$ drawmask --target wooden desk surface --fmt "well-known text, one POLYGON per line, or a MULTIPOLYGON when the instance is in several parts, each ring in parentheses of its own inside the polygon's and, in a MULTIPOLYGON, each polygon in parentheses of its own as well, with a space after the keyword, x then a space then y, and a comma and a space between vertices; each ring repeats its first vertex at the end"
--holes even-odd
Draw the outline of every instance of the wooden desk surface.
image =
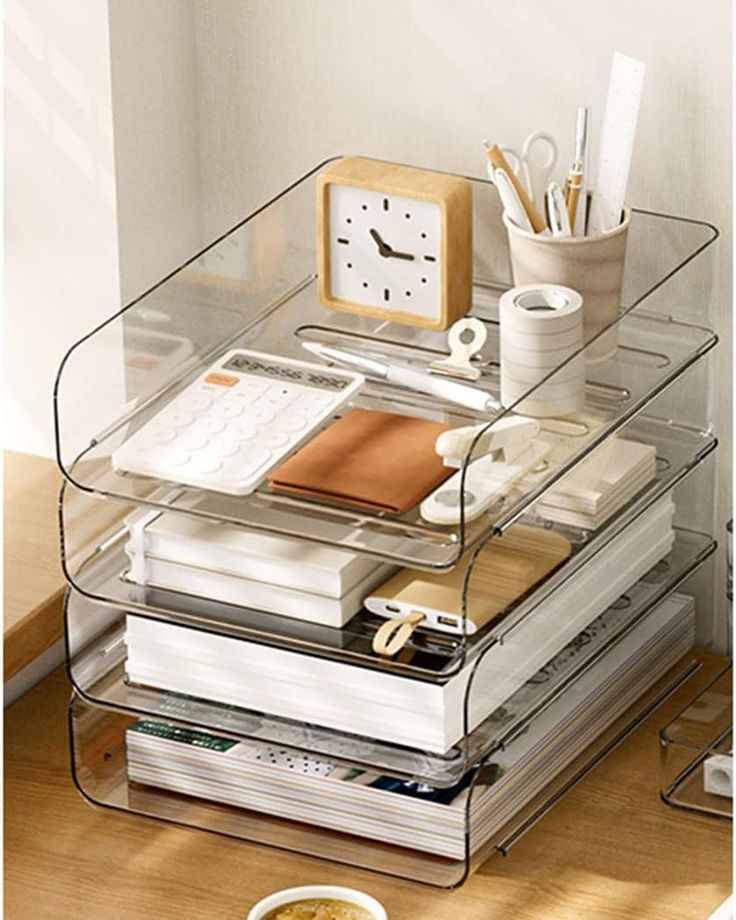
POLYGON ((62 636, 61 606, 64 588, 64 581, 59 562, 59 538, 57 510, 61 476, 54 460, 14 452, 4 451, 4 680, 8 679, 62 636))
POLYGON ((493 857, 461 889, 447 892, 193 830, 88 806, 74 789, 69 774, 65 714, 69 688, 63 670, 55 672, 5 712, 5 920, 186 920, 244 920, 253 901, 278 888, 320 882, 346 884, 369 891, 386 905, 391 920, 644 920, 705 920, 731 891, 731 824, 674 810, 659 801, 657 730, 715 670, 713 659, 707 667, 682 688, 583 781, 511 850, 509 857, 493 857))

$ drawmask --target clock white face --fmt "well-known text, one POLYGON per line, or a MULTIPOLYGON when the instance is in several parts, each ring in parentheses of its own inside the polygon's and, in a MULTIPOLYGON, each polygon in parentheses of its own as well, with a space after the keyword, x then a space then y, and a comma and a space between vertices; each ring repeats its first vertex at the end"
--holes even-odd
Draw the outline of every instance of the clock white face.
POLYGON ((333 298, 372 307, 400 312, 435 321, 440 319, 442 298, 441 230, 442 226, 441 205, 435 202, 395 195, 332 183, 329 187, 330 287, 333 298))

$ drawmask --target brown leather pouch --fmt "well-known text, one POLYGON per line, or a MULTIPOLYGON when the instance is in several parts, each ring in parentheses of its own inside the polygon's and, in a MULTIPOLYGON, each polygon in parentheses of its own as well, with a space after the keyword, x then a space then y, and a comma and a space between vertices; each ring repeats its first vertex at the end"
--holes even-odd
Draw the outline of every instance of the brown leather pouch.
POLYGON ((438 436, 451 426, 411 417, 362 409, 353 409, 306 445, 271 474, 270 485, 275 491, 334 502, 363 509, 391 514, 402 514, 416 505, 456 471, 445 466, 435 451, 435 443, 438 436))

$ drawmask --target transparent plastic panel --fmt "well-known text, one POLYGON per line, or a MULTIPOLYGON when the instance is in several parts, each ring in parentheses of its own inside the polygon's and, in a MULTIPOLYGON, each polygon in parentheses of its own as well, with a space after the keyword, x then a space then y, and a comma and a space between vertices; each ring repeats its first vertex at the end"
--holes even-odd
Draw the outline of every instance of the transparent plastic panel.
POLYGON ((95 804, 181 824, 448 888, 457 886, 494 850, 506 851, 516 835, 524 832, 684 679, 691 667, 676 666, 682 655, 682 642, 668 642, 623 665, 609 682, 599 679, 573 688, 526 735, 495 753, 450 789, 442 790, 400 781, 389 775, 345 769, 327 760, 303 757, 282 747, 255 747, 205 726, 196 727, 168 718, 132 715, 73 697, 69 713, 74 781, 84 797, 95 804))
MULTIPOLYGON (((701 666, 699 662, 687 656, 677 664, 650 690, 641 696, 632 707, 612 724, 578 760, 574 761, 557 775, 552 783, 536 796, 505 826, 486 845, 505 855, 546 815, 558 800, 569 792, 604 758, 615 749, 643 722, 655 713, 659 707, 697 673, 701 666)), ((483 858, 485 852, 480 850, 479 857, 483 858)))
MULTIPOLYGON (((253 493, 236 497, 194 485, 177 486, 179 462, 199 469, 196 444, 179 453, 161 442, 167 476, 141 475, 116 470, 115 451, 228 351, 238 347, 295 360, 309 358, 303 343, 326 343, 422 371, 446 351, 446 334, 327 310, 318 300, 316 280, 315 199, 319 167, 188 264, 73 347, 60 370, 55 397, 59 459, 66 476, 79 487, 152 507, 181 509, 204 518, 222 520, 270 532, 295 535, 431 569, 450 568, 466 548, 495 528, 502 531, 540 494, 599 441, 625 423, 716 342, 714 334, 701 327, 631 312, 619 322, 619 349, 610 360, 588 368, 583 419, 560 427, 571 436, 537 484, 510 489, 502 505, 469 520, 462 499, 456 524, 440 525, 424 520, 417 506, 398 514, 351 508, 344 504, 275 492, 263 477, 253 493)), ((508 285, 508 259, 494 186, 474 179, 474 313, 489 331, 476 390, 498 397, 498 296, 508 285)), ((625 280, 624 309, 630 310, 716 238, 716 231, 706 224, 637 212, 632 223, 629 265, 625 280)), ((488 425, 510 411, 477 412, 372 377, 361 391, 308 432, 311 438, 350 408, 368 408, 456 426, 488 425)), ((276 448, 261 444, 239 448, 247 465, 276 448)), ((246 411, 239 422, 238 437, 256 419, 246 411)), ((477 445, 460 461, 464 467, 479 455, 477 445)), ((172 429, 163 425, 154 437, 168 438, 172 429)), ((222 436, 233 434, 235 422, 228 419, 222 436)), ((552 386, 563 371, 553 371, 545 384, 552 386)), ((231 451, 227 436, 221 450, 231 451)))
MULTIPOLYGON (((538 670, 525 676, 518 662, 539 659, 538 650, 549 646, 549 637, 525 644, 524 637, 493 646, 470 677, 466 677, 466 701, 447 716, 458 728, 484 710, 486 716, 443 754, 360 736, 346 730, 357 723, 347 715, 342 732, 319 724, 317 709, 311 711, 309 723, 282 718, 249 708, 244 695, 237 705, 222 705, 167 688, 142 685, 127 679, 126 610, 97 604, 71 590, 64 605, 70 677, 78 693, 91 701, 157 717, 169 717, 190 725, 205 725, 234 737, 287 745, 314 756, 327 757, 348 766, 386 770, 395 776, 441 788, 457 784, 473 763, 522 732, 528 723, 556 700, 570 685, 619 644, 667 596, 679 586, 713 552, 714 542, 704 535, 680 529, 672 552, 603 612, 588 621, 566 644, 558 644, 558 652, 543 659, 538 670), (489 687, 485 676, 488 668, 505 677, 489 687)), ((250 644, 244 642, 238 656, 243 663, 249 660, 250 644)))
POLYGON ((733 818, 733 666, 728 665, 660 731, 661 775, 661 792, 663 800, 673 806, 722 818, 733 818))
MULTIPOLYGON (((63 490, 61 511, 65 574, 76 589, 90 598, 154 616, 236 633, 257 640, 382 669, 387 665, 373 650, 373 640, 384 618, 362 609, 340 629, 294 618, 302 609, 298 607, 287 617, 212 600, 211 585, 186 587, 190 594, 165 588, 180 581, 157 582, 155 578, 132 571, 131 535, 126 523, 136 511, 135 505, 105 500, 67 485, 63 490)), ((641 415, 624 431, 624 437, 656 448, 655 478, 596 531, 548 520, 532 508, 519 523, 523 530, 564 549, 560 563, 537 583, 532 583, 486 623, 471 632, 464 629, 469 602, 485 611, 488 585, 473 574, 469 555, 461 606, 451 628, 430 628, 420 625, 411 636, 402 653, 391 659, 392 672, 419 676, 426 680, 444 681, 463 667, 464 663, 519 622, 534 616, 542 600, 561 587, 584 565, 598 558, 600 564, 591 577, 597 578, 607 571, 601 553, 633 522, 711 454, 717 443, 712 434, 658 417, 641 415)), ((635 574, 608 597, 610 602, 636 578, 635 574)), ((491 548, 506 546, 502 541, 491 540, 491 548)), ((358 611, 364 598, 359 598, 354 608, 358 611)), ((626 578, 625 567, 619 574, 626 578)))
POLYGON ((174 737, 198 742, 198 749, 228 756, 229 740, 204 726, 194 734, 190 727, 171 720, 140 718, 110 708, 96 707, 75 696, 69 710, 73 776, 80 793, 91 803, 225 835, 418 881, 439 887, 451 888, 462 882, 467 874, 464 852, 464 815, 461 810, 454 822, 462 858, 447 858, 409 847, 394 845, 339 831, 350 822, 350 815, 332 807, 326 816, 318 798, 310 797, 311 807, 331 828, 288 819, 283 815, 293 815, 297 808, 294 802, 277 802, 270 807, 277 815, 246 806, 257 797, 258 788, 246 781, 230 796, 243 803, 239 808, 216 800, 227 797, 221 786, 195 783, 196 775, 183 773, 182 781, 198 791, 200 795, 184 794, 173 773, 168 778, 147 768, 144 751, 131 756, 130 737, 135 734, 135 740, 174 737), (148 735, 136 728, 148 728, 148 735), (136 781, 135 777, 145 778, 147 782, 136 781))

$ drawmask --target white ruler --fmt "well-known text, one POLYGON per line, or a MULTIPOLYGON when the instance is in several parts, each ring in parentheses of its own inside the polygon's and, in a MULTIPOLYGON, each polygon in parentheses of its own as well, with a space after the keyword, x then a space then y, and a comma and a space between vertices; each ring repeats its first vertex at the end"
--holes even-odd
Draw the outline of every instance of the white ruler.
POLYGON ((616 51, 613 59, 600 146, 598 170, 595 179, 596 183, 591 202, 591 210, 587 229, 588 235, 595 235, 612 229, 619 225, 625 199, 645 70, 644 63, 616 51))

